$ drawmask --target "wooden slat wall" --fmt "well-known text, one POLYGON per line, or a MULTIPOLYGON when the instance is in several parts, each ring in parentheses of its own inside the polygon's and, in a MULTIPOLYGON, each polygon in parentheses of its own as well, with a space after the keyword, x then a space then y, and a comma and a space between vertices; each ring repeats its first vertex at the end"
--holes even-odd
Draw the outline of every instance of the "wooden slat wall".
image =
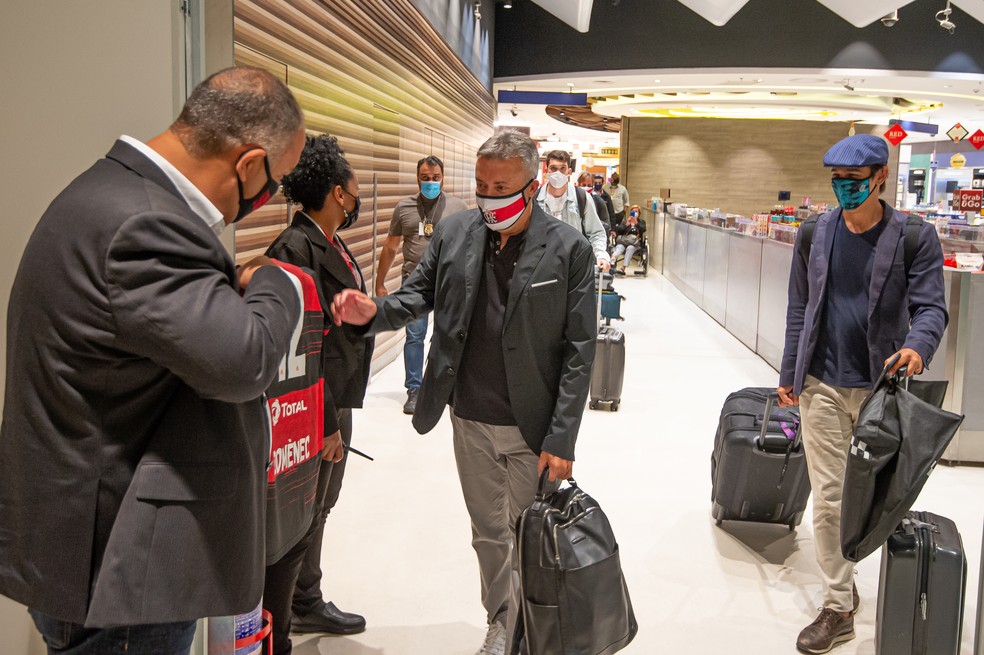
MULTIPOLYGON (((408 0, 235 0, 235 63, 256 66, 272 71, 288 84, 304 111, 307 131, 335 135, 358 175, 363 203, 358 224, 342 233, 369 282, 397 200, 416 192, 416 161, 432 153, 445 161, 445 191, 474 206, 474 155, 479 145, 493 132, 494 99, 408 0), (372 218, 374 208, 378 213, 374 230, 372 218), (372 244, 374 231, 377 242, 375 253, 372 244)), ((243 262, 261 253, 290 221, 289 209, 280 195, 236 226, 236 260, 243 262)), ((375 363, 390 361, 403 339, 403 331, 377 336, 375 363)), ((398 288, 402 253, 387 275, 387 288, 398 288)))

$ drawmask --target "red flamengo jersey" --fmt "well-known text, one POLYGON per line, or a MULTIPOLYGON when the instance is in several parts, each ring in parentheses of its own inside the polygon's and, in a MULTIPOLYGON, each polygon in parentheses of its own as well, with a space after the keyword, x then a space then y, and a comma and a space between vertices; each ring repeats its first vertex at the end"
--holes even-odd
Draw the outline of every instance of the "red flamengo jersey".
POLYGON ((324 440, 324 382, 322 373, 321 350, 325 318, 313 278, 299 267, 280 262, 275 262, 289 274, 303 301, 303 311, 292 335, 288 351, 281 363, 278 378, 267 391, 272 436, 268 482, 266 528, 267 564, 275 563, 304 535, 311 523, 315 508, 314 500, 321 461, 320 455, 324 440))

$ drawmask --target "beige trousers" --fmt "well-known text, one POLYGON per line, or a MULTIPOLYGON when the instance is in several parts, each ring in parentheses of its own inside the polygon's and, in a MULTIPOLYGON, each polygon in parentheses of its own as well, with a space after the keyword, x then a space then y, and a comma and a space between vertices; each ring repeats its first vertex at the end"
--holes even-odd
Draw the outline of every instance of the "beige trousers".
POLYGON ((812 376, 807 376, 800 400, 803 441, 813 496, 814 543, 823 587, 823 606, 842 612, 852 611, 853 563, 842 557, 840 526, 841 503, 844 479, 853 426, 857 419, 860 406, 870 390, 845 388, 829 385, 812 376))
MULTIPOLYGON (((519 606, 518 560, 514 547, 514 527, 521 512, 533 502, 538 482, 537 467, 539 455, 532 452, 516 426, 497 426, 459 418, 451 411, 456 462, 465 503, 471 520, 473 546, 478 558, 481 582, 481 595, 489 623, 498 622, 512 635, 519 606)), ((549 483, 548 491, 555 489, 559 483, 549 483)))

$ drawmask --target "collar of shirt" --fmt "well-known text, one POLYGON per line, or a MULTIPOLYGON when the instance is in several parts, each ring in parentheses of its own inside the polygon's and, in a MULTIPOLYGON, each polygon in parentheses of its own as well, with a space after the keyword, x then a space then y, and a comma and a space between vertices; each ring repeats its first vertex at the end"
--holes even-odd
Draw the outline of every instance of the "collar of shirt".
POLYGON ((158 166, 175 186, 182 197, 189 206, 206 224, 216 235, 221 235, 226 225, 221 213, 207 197, 186 177, 168 161, 147 145, 127 135, 123 135, 118 138, 136 149, 158 166))
POLYGON ((327 238, 326 234, 322 228, 312 217, 302 210, 298 210, 299 215, 300 214, 309 221, 327 238))

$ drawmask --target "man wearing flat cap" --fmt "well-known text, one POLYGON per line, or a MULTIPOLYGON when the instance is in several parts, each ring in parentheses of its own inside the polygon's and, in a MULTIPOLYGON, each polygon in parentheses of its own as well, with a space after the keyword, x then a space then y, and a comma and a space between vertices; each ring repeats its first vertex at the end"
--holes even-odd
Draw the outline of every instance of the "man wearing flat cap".
POLYGON ((879 198, 888 177, 888 146, 882 138, 869 134, 845 137, 828 150, 822 163, 832 171, 832 187, 840 207, 805 223, 799 231, 790 273, 785 344, 777 392, 782 406, 799 405, 810 480, 814 494, 814 537, 823 590, 823 606, 817 619, 800 633, 796 648, 805 653, 825 653, 838 644, 854 638, 854 614, 860 601, 853 580, 853 564, 842 557, 840 543, 840 503, 852 430, 862 402, 891 356, 901 356, 890 373, 905 365, 907 375, 919 374, 929 362, 940 343, 948 318, 945 306, 942 247, 931 225, 901 213, 879 198))

